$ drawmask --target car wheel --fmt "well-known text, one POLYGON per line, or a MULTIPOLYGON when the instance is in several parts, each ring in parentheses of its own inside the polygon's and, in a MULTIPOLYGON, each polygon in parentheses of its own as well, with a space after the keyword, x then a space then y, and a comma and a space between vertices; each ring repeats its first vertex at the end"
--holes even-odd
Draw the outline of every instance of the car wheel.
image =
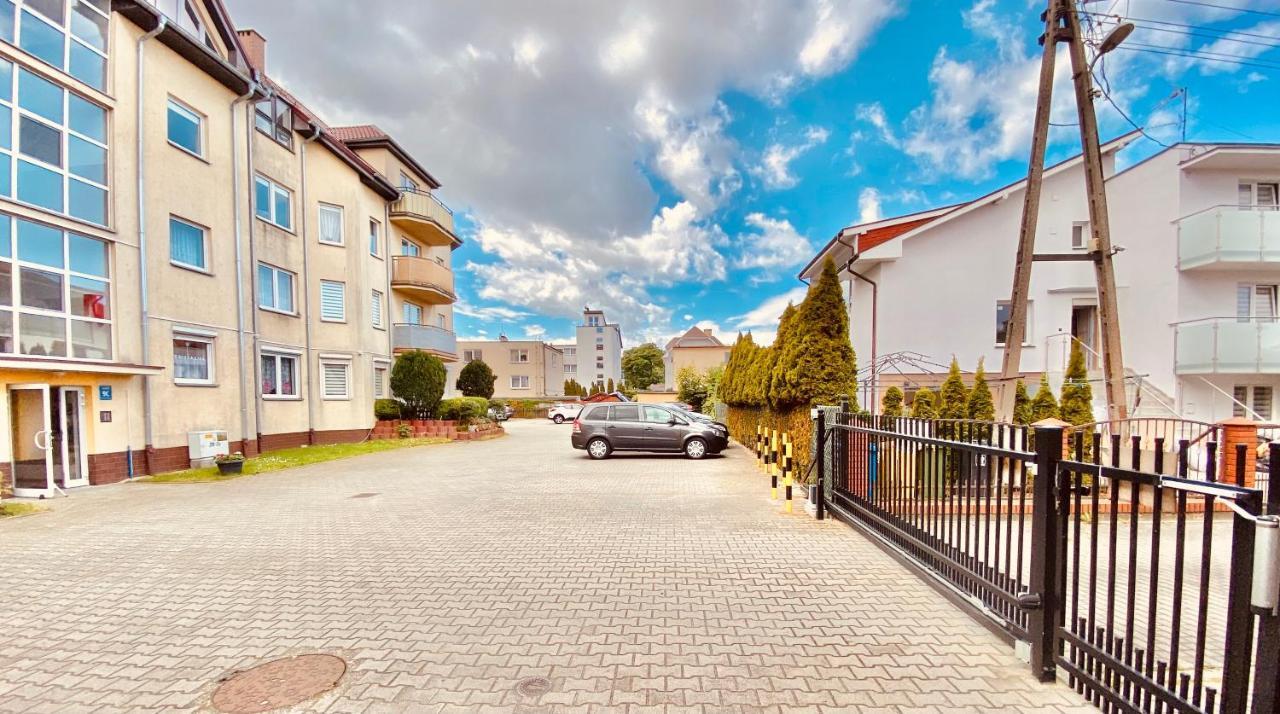
POLYGON ((607 458, 611 451, 610 446, 606 440, 602 438, 595 438, 588 442, 586 449, 589 455, 592 459, 599 460, 607 458))
POLYGON ((694 460, 701 459, 707 454, 707 444, 703 439, 694 437, 685 443, 684 452, 687 457, 694 460))
POLYGON ((558 424, 562 424, 565 420, 564 416, 556 414, 552 419, 554 423, 558 424))

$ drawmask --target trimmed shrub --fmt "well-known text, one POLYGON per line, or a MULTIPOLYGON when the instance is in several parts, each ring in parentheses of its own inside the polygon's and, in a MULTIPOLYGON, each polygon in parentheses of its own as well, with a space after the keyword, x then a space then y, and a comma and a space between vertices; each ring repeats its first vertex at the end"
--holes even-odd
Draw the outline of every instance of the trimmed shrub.
POLYGON ((953 356, 948 375, 941 388, 941 402, 939 410, 939 418, 946 419, 962 420, 967 418, 968 411, 967 407, 969 391, 964 383, 957 360, 953 356))
POLYGON ((376 418, 380 420, 392 420, 401 418, 402 406, 400 402, 394 399, 377 399, 374 404, 374 413, 376 418))
POLYGON ((810 287, 804 300, 788 325, 781 324, 774 350, 778 351, 777 362, 773 369, 769 401, 776 408, 808 407, 820 404, 835 404, 842 395, 855 402, 856 380, 856 358, 850 341, 848 316, 834 261, 828 258, 824 263, 821 275, 810 287))
POLYGON ((934 419, 938 417, 937 400, 934 392, 926 388, 921 388, 915 393, 911 406, 910 416, 914 418, 925 419, 934 419))
POLYGON ((1046 419, 1058 419, 1060 414, 1058 403, 1050 387, 1047 375, 1042 373, 1038 390, 1031 404, 1031 424, 1046 419))
POLYGON ((1069 361, 1062 390, 1060 406, 1061 419, 1073 425, 1091 424, 1095 421, 1092 408, 1092 390, 1089 383, 1084 354, 1078 341, 1073 340, 1069 361))
POLYGON ((1035 421, 1033 416, 1031 399, 1025 384, 1020 378, 1016 383, 1013 415, 1013 423, 1021 425, 1027 425, 1035 421))
POLYGON ((479 397, 461 397, 442 400, 436 412, 442 419, 451 420, 456 420, 459 424, 466 425, 482 418, 487 414, 489 403, 487 399, 479 397))
POLYGON ((392 369, 390 384, 393 394, 404 404, 403 415, 413 418, 425 419, 434 414, 443 395, 447 377, 447 373, 442 361, 431 355, 421 351, 409 351, 398 356, 392 369))
POLYGON ((493 398, 496 376, 490 367, 483 361, 477 359, 466 364, 462 369, 456 382, 456 388, 466 397, 481 397, 486 399, 493 398))
POLYGON ((991 391, 986 380, 983 362, 980 359, 975 375, 973 386, 969 393, 966 405, 967 417, 972 420, 990 422, 995 420, 995 406, 991 391))
POLYGON ((883 416, 896 418, 904 415, 904 395, 901 389, 896 386, 891 386, 886 391, 882 399, 881 405, 883 416))

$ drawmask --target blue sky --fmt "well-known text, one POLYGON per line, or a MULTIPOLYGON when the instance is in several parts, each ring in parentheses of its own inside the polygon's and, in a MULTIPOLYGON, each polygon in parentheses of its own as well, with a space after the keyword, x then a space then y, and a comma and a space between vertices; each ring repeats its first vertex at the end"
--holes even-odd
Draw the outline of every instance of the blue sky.
MULTIPOLYGON (((459 337, 567 339, 583 306, 602 307, 623 326, 626 343, 663 339, 696 323, 712 324, 724 334, 747 328, 768 340, 785 300, 799 296, 796 270, 838 230, 861 219, 913 211, 980 195, 1025 174, 1039 53, 1041 3, 1024 0, 712 0, 696 4, 633 0, 586 6, 566 0, 532 6, 495 0, 403 6, 388 0, 370 0, 359 9, 331 0, 333 12, 295 13, 286 4, 231 0, 237 22, 264 30, 270 41, 269 71, 336 123, 376 122, 392 132, 446 184, 440 194, 458 211, 458 231, 467 243, 453 255, 461 299, 455 321, 459 337), (385 16, 359 38, 350 38, 350 22, 385 16)), ((1142 20, 1127 45, 1230 56, 1257 66, 1121 50, 1101 62, 1115 102, 1160 142, 1173 142, 1181 132, 1181 99, 1168 99, 1181 86, 1189 90, 1187 138, 1202 141, 1280 141, 1280 0, 1206 0, 1127 0, 1101 0, 1086 7, 1142 20)), ((1075 121, 1068 74, 1059 71, 1054 122, 1075 121)), ((1079 146, 1075 127, 1054 128, 1050 159, 1068 156, 1079 146)), ((1104 100, 1098 102, 1105 139, 1131 128, 1104 100)), ((1162 148, 1143 138, 1121 157, 1131 163, 1162 148)), ((1090 37, 1100 37, 1108 20, 1099 17, 1090 37)))

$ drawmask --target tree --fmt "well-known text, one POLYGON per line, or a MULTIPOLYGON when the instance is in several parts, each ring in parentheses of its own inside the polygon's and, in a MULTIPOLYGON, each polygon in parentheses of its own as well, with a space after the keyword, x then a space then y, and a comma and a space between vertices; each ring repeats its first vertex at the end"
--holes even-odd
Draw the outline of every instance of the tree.
POLYGON ((1038 390, 1031 404, 1031 424, 1046 419, 1055 419, 1059 418, 1060 413, 1058 404, 1050 387, 1047 375, 1042 373, 1038 390))
POLYGON ((433 415, 442 398, 447 378, 447 373, 443 363, 436 357, 425 352, 415 350, 401 354, 396 360, 391 373, 390 385, 394 394, 404 405, 404 413, 414 418, 423 419, 433 415))
POLYGON ((957 360, 953 356, 948 375, 941 388, 941 403, 939 411, 939 418, 961 420, 967 418, 968 411, 967 406, 969 390, 964 383, 957 360))
POLYGON ((664 356, 662 350, 653 343, 646 343, 624 351, 621 360, 623 379, 630 388, 643 391, 649 389, 652 385, 660 383, 664 380, 664 356))
POLYGON ((856 388, 856 356, 850 343, 848 316, 834 261, 828 258, 818 279, 811 284, 805 298, 785 333, 781 323, 774 348, 778 355, 771 382, 770 402, 782 408, 820 404, 834 404, 845 394, 853 400, 856 388))
POLYGON ((1028 425, 1034 421, 1030 396, 1023 380, 1019 379, 1016 383, 1013 416, 1013 423, 1021 425, 1028 425))
POLYGON ((891 386, 886 391, 882 399, 882 414, 887 417, 891 417, 895 418, 903 416, 904 412, 903 401, 904 403, 904 395, 901 389, 896 386, 891 386))
POLYGON ((750 333, 739 333, 731 349, 717 392, 717 397, 721 402, 732 405, 740 405, 744 403, 744 396, 743 391, 748 378, 747 373, 758 349, 750 333))
POLYGON ((910 415, 912 418, 927 419, 933 419, 937 418, 938 414, 935 394, 927 388, 921 388, 915 394, 912 402, 910 415))
POLYGON ((477 359, 466 364, 460 372, 455 387, 466 397, 481 397, 488 399, 493 398, 496 376, 492 370, 484 361, 477 359))
POLYGON ((611 394, 615 391, 615 384, 613 379, 609 378, 607 382, 607 386, 604 392, 611 394))
POLYGON ((778 391, 780 356, 783 350, 783 346, 791 343, 797 317, 798 309, 789 302, 780 317, 777 331, 772 345, 766 354, 766 360, 757 365, 763 376, 762 390, 764 403, 776 407, 780 405, 780 401, 775 401, 775 395, 778 391))
POLYGON ((966 406, 967 419, 985 422, 993 422, 995 418, 995 407, 993 398, 985 376, 983 361, 980 359, 975 375, 973 386, 968 395, 966 406))
POLYGON ((708 387, 706 374, 690 366, 686 366, 677 372, 677 398, 690 406, 693 411, 700 412, 708 394, 708 387))
POLYGON ((704 381, 706 388, 706 396, 700 410, 704 414, 711 416, 715 416, 716 407, 721 401, 719 397, 719 391, 723 383, 724 367, 720 366, 713 366, 704 372, 704 381))
POLYGON ((1073 340, 1070 356, 1063 385, 1060 405, 1061 419, 1073 425, 1091 424, 1095 421, 1092 409, 1092 390, 1089 383, 1084 354, 1078 341, 1073 340))

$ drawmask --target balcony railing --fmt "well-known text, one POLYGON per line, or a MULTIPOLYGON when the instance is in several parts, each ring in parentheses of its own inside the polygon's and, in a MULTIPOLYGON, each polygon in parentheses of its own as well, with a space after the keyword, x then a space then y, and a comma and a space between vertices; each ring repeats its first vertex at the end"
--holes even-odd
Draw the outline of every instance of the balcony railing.
POLYGON ((454 291, 454 277, 451 270, 433 259, 414 256, 392 256, 392 288, 412 291, 428 302, 434 304, 445 304, 455 302, 456 298, 454 291))
POLYGON ((1185 270, 1207 266, 1228 267, 1233 264, 1254 266, 1270 263, 1280 267, 1280 211, 1268 206, 1224 206, 1214 207, 1186 217, 1178 221, 1179 268, 1185 270))
POLYGON ((434 245, 449 245, 459 242, 454 232, 453 212, 433 194, 423 191, 405 188, 401 190, 400 197, 392 203, 390 210, 392 220, 400 220, 417 237, 434 245))
POLYGON ((1178 374, 1216 373, 1229 374, 1280 374, 1280 322, 1275 318, 1243 318, 1221 317, 1184 322, 1175 325, 1175 369, 1178 374))
POLYGON ((444 356, 457 358, 457 340, 454 331, 434 326, 406 323, 395 323, 393 327, 393 345, 395 350, 421 350, 433 352, 444 356))

